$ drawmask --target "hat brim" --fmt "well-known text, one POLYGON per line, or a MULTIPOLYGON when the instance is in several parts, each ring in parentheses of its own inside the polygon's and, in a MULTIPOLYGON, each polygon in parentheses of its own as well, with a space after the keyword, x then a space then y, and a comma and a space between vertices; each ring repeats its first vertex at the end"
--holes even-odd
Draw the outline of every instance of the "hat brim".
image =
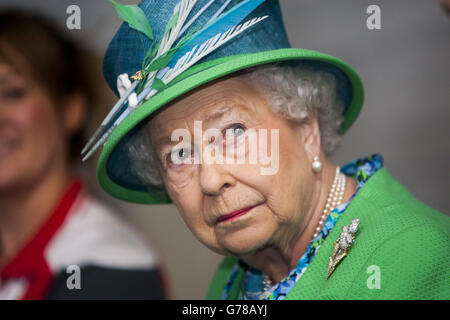
POLYGON ((239 70, 263 64, 280 61, 309 60, 325 62, 335 66, 347 76, 351 86, 351 98, 344 114, 344 121, 341 127, 340 135, 345 133, 358 116, 363 103, 364 95, 363 86, 357 73, 343 61, 335 57, 322 53, 305 49, 289 48, 246 54, 242 54, 224 57, 195 65, 173 80, 173 84, 154 96, 134 111, 114 130, 104 146, 97 165, 97 177, 100 185, 107 193, 119 199, 131 202, 145 204, 156 204, 169 203, 171 200, 163 200, 159 197, 151 194, 143 188, 132 188, 121 183, 112 177, 108 171, 111 155, 118 144, 132 129, 154 112, 176 98, 206 83, 239 70))

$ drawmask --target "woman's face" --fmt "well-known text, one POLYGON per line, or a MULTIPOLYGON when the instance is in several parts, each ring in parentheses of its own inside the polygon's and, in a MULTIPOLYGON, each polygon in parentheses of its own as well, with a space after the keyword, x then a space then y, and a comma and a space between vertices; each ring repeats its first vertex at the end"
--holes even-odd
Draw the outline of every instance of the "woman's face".
POLYGON ((304 126, 291 123, 270 110, 268 103, 256 88, 239 77, 233 77, 203 87, 176 101, 160 112, 151 120, 149 128, 150 137, 157 156, 166 188, 171 198, 179 210, 185 222, 196 237, 209 248, 221 254, 246 255, 268 246, 287 247, 299 232, 311 203, 314 178, 310 165, 312 157, 304 144, 304 126), (231 146, 244 148, 238 164, 237 158, 226 153, 231 146), (193 139, 190 143, 178 138, 180 132, 189 133, 193 139), (251 148, 257 146, 257 161, 249 161, 251 148), (212 157, 223 154, 223 161, 212 161, 206 156, 212 157), (251 132, 256 132, 258 143, 251 143, 251 132), (215 129, 217 134, 212 138, 205 133, 215 129), (270 159, 264 162, 259 153, 267 154, 270 159), (278 156, 278 164, 270 163, 275 161, 278 156), (235 158, 235 163, 231 163, 231 158, 235 158), (176 138, 171 141, 172 133, 176 138))
POLYGON ((49 169, 60 160, 63 153, 63 144, 64 136, 55 106, 46 92, 34 82, 28 78, 18 73, 6 64, 0 63, 0 191, 21 186, 25 183, 39 179, 49 169))

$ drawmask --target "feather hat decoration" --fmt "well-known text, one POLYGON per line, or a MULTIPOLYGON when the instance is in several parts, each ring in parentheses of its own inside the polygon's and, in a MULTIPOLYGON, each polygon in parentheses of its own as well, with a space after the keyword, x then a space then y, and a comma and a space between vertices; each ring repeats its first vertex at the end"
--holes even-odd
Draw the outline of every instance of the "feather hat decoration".
MULTIPOLYGON (((112 132, 132 111, 159 91, 163 90, 168 83, 206 56, 249 28, 263 20, 269 16, 256 17, 241 24, 243 19, 265 0, 245 0, 221 15, 221 13, 232 0, 227 0, 211 18, 202 29, 181 37, 195 21, 215 0, 208 1, 191 20, 187 21, 192 8, 197 4, 198 0, 182 0, 174 7, 173 12, 165 28, 164 34, 160 41, 149 49, 141 70, 136 70, 133 83, 126 80, 121 74, 118 78, 118 87, 125 87, 119 100, 113 107, 81 152, 84 162, 108 139, 112 132)), ((151 40, 154 40, 151 25, 142 9, 135 5, 121 5, 112 0, 110 0, 114 5, 120 17, 124 19, 130 27, 142 33, 151 40)))

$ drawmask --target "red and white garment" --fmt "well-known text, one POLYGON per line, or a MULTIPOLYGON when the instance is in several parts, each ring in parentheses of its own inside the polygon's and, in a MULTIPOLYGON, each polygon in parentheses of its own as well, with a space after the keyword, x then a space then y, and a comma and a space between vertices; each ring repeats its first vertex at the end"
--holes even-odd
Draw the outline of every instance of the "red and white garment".
POLYGON ((81 179, 76 178, 72 182, 48 220, 25 246, 21 250, 0 272, 0 299, 161 299, 165 298, 161 271, 158 265, 159 260, 155 252, 144 240, 134 228, 126 223, 115 213, 83 191, 81 179), (72 266, 78 269, 80 288, 68 285, 68 278, 75 273, 72 266))

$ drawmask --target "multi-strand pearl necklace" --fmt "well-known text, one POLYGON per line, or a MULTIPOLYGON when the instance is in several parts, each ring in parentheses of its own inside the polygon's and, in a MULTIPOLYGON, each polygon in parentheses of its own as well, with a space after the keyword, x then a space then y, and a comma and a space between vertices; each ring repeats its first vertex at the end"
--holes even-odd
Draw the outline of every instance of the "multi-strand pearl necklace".
POLYGON ((315 231, 313 239, 317 237, 318 233, 320 232, 327 217, 330 212, 335 208, 341 204, 345 192, 346 180, 345 175, 340 172, 340 168, 336 166, 336 172, 335 176, 329 195, 318 226, 315 231))

